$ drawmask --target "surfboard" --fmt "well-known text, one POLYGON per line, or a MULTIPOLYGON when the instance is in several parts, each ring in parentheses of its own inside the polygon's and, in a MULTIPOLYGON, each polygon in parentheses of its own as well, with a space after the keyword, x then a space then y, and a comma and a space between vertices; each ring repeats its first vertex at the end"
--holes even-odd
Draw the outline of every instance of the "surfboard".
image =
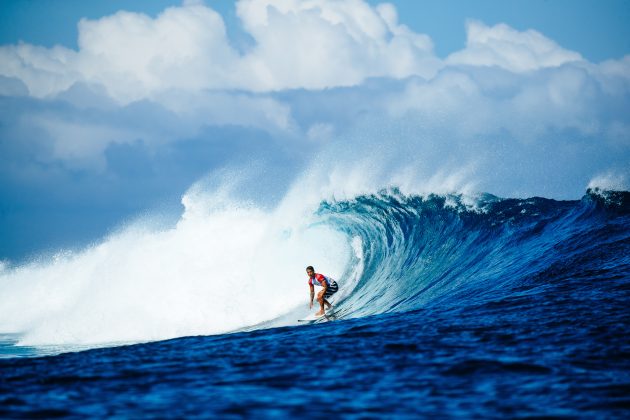
POLYGON ((325 313, 325 314, 317 316, 318 315, 312 314, 302 319, 298 319, 298 322, 308 323, 312 323, 321 320, 326 320, 333 319, 330 317, 334 316, 334 310, 330 310, 325 313))
POLYGON ((323 318, 327 317, 326 316, 325 314, 323 315, 317 316, 313 314, 302 319, 298 319, 298 323, 299 322, 311 323, 323 318))

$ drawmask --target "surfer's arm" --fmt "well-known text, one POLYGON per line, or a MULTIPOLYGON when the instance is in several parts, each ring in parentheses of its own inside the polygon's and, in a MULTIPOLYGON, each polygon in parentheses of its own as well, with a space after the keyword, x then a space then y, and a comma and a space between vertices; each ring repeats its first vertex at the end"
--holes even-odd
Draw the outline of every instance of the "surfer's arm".
POLYGON ((314 286, 311 284, 309 284, 310 290, 310 305, 312 308, 314 297, 314 286))

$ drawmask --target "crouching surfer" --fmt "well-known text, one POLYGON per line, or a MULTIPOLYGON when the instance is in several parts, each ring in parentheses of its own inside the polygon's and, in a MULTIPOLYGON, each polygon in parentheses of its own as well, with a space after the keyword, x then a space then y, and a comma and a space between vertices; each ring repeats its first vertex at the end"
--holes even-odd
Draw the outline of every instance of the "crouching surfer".
POLYGON ((315 294, 314 286, 322 287, 322 290, 317 293, 317 300, 320 305, 320 311, 315 314, 317 316, 323 316, 325 313, 324 304, 329 310, 332 306, 328 300, 332 295, 338 291, 338 286, 335 280, 331 279, 331 278, 315 272, 313 266, 307 266, 306 271, 309 278, 308 282, 310 289, 310 308, 312 308, 315 294))

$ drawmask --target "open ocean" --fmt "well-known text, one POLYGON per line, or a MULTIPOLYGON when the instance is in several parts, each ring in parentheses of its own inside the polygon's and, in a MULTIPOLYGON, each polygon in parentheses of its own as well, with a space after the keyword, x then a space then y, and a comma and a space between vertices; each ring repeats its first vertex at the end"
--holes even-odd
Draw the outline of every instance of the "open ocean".
MULTIPOLYGON (((340 292, 336 302, 336 320, 301 326, 295 321, 304 314, 308 292, 302 271, 303 304, 285 309, 279 316, 238 326, 236 332, 202 335, 185 332, 176 338, 121 345, 111 343, 89 344, 80 329, 61 330, 54 320, 62 305, 50 309, 48 318, 42 315, 12 324, 6 319, 20 308, 8 305, 19 268, 5 267, 1 279, 0 329, 0 417, 220 417, 311 417, 380 418, 424 416, 478 418, 552 417, 626 418, 630 417, 630 192, 589 190, 581 200, 559 201, 544 198, 502 199, 486 194, 470 200, 460 195, 407 196, 393 189, 345 200, 323 202, 316 211, 317 223, 333 230, 354 250, 338 278, 340 292), (45 338, 63 335, 61 343, 47 343, 45 338)), ((41 269, 50 274, 55 269, 52 264, 41 269)), ((128 314, 130 324, 141 315, 128 314)), ((317 270, 328 275, 325 267, 316 266, 317 270)), ((119 340, 129 343, 129 334, 119 340)))

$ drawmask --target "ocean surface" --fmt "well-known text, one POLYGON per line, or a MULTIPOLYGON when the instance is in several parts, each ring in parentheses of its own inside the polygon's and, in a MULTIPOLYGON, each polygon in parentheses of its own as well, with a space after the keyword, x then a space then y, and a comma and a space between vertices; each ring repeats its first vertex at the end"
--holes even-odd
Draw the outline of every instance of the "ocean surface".
MULTIPOLYGON (((324 201, 316 211, 317 224, 335 230, 353 250, 339 278, 340 290, 335 302, 335 316, 316 324, 300 325, 295 321, 306 311, 307 288, 304 276, 304 303, 271 318, 241 325, 235 332, 182 337, 131 344, 88 344, 79 329, 70 330, 63 342, 47 343, 43 337, 58 336, 53 316, 64 308, 59 304, 47 319, 33 317, 19 324, 5 322, 0 341, 0 418, 77 416, 160 417, 312 417, 379 418, 427 416, 477 418, 551 417, 626 418, 630 417, 630 192, 590 190, 578 201, 557 201, 543 198, 503 199, 487 194, 471 199, 461 195, 414 196, 392 189, 347 200, 324 201)), ((6 267, 3 294, 16 274, 6 267)))

